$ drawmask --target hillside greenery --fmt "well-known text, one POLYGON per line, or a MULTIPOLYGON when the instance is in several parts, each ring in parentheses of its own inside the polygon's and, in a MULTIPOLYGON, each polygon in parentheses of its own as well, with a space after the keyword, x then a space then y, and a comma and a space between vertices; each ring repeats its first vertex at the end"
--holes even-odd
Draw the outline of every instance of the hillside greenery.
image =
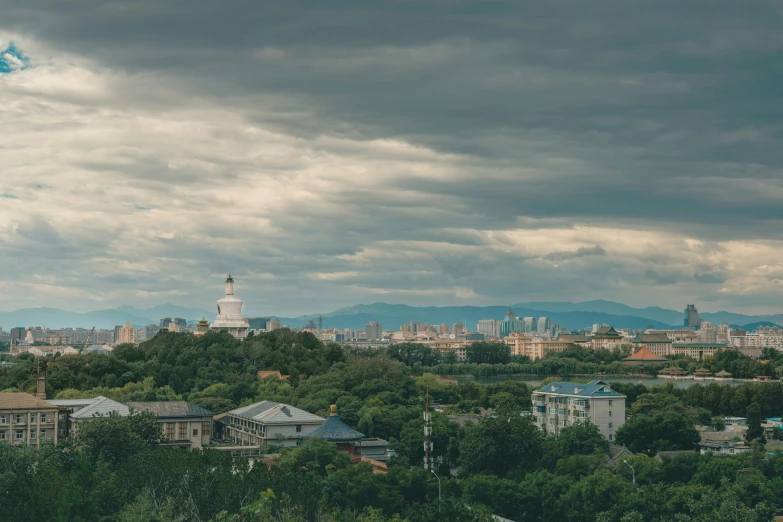
MULTIPOLYGON (((49 397, 69 398, 102 395, 121 400, 187 400, 219 412, 261 400, 281 401, 325 417, 334 403, 344 421, 367 436, 386 438, 397 452, 386 475, 374 474, 370 465, 353 465, 330 444, 314 440, 282 453, 271 468, 209 449, 199 453, 156 446, 160 429, 149 416, 96 419, 64 444, 35 449, 0 444, 0 513, 9 520, 152 521, 370 521, 488 520, 491 513, 517 521, 585 521, 618 522, 655 521, 769 520, 783 505, 783 458, 760 450, 737 456, 702 456, 694 451, 673 458, 659 455, 661 451, 693 449, 697 424, 717 423, 721 415, 779 416, 783 411, 783 386, 778 383, 747 383, 734 387, 713 383, 681 389, 672 384, 648 388, 637 383, 612 385, 627 396, 630 419, 616 436, 637 454, 627 461, 636 471, 636 486, 632 483, 630 466, 607 466, 608 443, 591 424, 567 427, 556 436, 545 436, 521 413, 530 409, 530 387, 517 380, 483 385, 471 380, 455 383, 440 379, 434 371, 416 372, 416 353, 357 352, 322 343, 309 334, 282 330, 238 341, 225 334, 192 335, 167 333, 139 346, 118 346, 112 355, 57 356, 40 360, 49 397), (445 500, 438 500, 438 481, 422 469, 423 400, 427 392, 444 410, 433 414, 434 454, 445 500), (492 414, 471 417, 459 424, 445 413, 465 414, 489 408, 492 414), (276 370, 291 377, 257 379, 259 370, 276 370)), ((13 366, 0 368, 0 389, 35 390, 38 362, 28 356, 17 356, 13 366)), ((616 354, 598 354, 599 360, 579 364, 611 364, 616 354)), ((558 364, 575 358, 560 355, 535 364, 558 364)))

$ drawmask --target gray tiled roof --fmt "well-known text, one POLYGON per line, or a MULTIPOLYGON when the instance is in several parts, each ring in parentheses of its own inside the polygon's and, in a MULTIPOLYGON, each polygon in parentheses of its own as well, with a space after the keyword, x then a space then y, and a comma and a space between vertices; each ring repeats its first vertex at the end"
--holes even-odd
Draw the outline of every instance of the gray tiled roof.
POLYGON ((625 396, 611 389, 605 382, 598 380, 593 380, 586 384, 567 382, 553 382, 537 390, 538 393, 555 393, 567 395, 590 397, 623 397, 625 396))
POLYGON ((71 418, 78 420, 81 419, 88 419, 97 416, 107 416, 112 412, 117 412, 120 416, 125 417, 129 416, 130 412, 128 406, 102 396, 99 396, 94 398, 90 404, 82 409, 71 414, 71 418))
POLYGON ((154 413, 158 417, 162 418, 171 417, 202 417, 213 416, 212 412, 202 407, 183 401, 154 401, 152 402, 130 402, 126 404, 134 410, 154 413))
POLYGON ((230 411, 229 415, 251 419, 264 424, 319 424, 324 423, 325 419, 289 405, 278 403, 271 401, 263 401, 257 403, 230 411))

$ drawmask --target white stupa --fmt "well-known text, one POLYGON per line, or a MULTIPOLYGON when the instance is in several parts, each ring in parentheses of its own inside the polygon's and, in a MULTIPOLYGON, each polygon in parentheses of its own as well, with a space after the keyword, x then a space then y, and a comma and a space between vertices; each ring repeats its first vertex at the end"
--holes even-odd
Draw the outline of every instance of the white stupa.
POLYGON ((214 331, 227 331, 233 336, 238 339, 244 339, 248 334, 249 327, 248 320, 242 317, 242 311, 243 301, 234 296, 234 281, 230 274, 226 280, 226 296, 222 299, 218 300, 217 304, 218 314, 216 320, 210 325, 210 329, 214 331))

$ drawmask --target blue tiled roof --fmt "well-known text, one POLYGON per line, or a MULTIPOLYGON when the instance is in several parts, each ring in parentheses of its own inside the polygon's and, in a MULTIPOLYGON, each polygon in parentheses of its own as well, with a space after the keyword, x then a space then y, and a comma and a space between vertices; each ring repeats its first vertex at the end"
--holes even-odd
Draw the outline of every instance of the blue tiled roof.
POLYGON ((304 439, 313 438, 318 438, 323 440, 336 442, 339 441, 352 441, 364 438, 365 435, 349 427, 341 420, 339 416, 333 414, 327 418, 325 422, 313 431, 300 437, 304 439))
POLYGON ((591 397, 624 397, 621 393, 611 390, 608 384, 599 380, 593 380, 586 384, 567 382, 553 382, 535 391, 542 393, 555 393, 578 396, 591 397))

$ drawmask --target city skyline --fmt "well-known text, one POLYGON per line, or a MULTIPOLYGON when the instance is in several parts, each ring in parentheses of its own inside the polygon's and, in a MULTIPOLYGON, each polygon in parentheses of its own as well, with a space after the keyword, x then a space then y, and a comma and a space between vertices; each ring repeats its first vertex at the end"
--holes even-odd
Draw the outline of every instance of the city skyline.
POLYGON ((543 4, 418 5, 295 6, 224 8, 202 0, 189 3, 186 17, 175 3, 135 3, 113 13, 96 0, 69 7, 45 1, 6 6, 0 19, 0 165, 0 310, 47 306, 88 311, 127 305, 146 307, 166 302, 212 305, 226 273, 232 273, 251 313, 291 316, 375 301, 436 306, 606 299, 639 307, 654 305, 677 309, 692 301, 702 309, 758 314, 779 312, 783 276, 780 205, 783 183, 775 65, 781 50, 777 3, 761 0, 752 7, 721 0, 705 11, 669 3, 638 8, 626 2, 565 3, 566 10, 543 4))

